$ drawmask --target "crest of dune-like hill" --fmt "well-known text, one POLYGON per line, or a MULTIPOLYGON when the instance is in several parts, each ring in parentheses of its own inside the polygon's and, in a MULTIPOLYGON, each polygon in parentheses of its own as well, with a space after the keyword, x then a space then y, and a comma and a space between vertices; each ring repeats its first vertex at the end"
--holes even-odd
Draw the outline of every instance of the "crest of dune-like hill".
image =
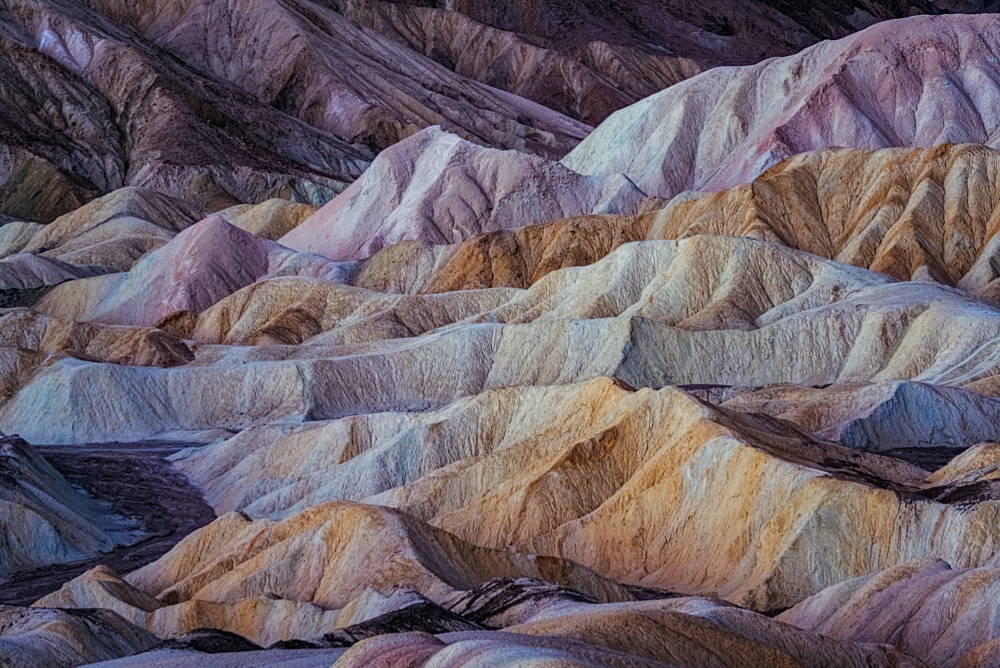
POLYGON ((36 307, 40 312, 69 319, 113 324, 153 326, 175 315, 193 317, 226 296, 266 276, 296 275, 336 280, 344 274, 344 268, 318 255, 299 254, 276 243, 256 236, 228 223, 220 217, 212 216, 184 230, 165 245, 147 255, 128 272, 106 275, 92 280, 67 283, 47 294, 36 307))
POLYGON ((434 127, 385 150, 354 185, 280 240, 295 250, 318 253, 336 260, 360 260, 393 243, 409 239, 438 243, 455 243, 488 231, 514 228, 569 216, 600 212, 619 213, 637 209, 644 196, 626 178, 583 177, 555 162, 517 152, 485 149, 434 127))
POLYGON ((187 230, 125 274, 73 281, 50 291, 35 308, 60 319, 91 318, 98 322, 152 323, 185 309, 165 323, 210 343, 233 341, 265 344, 252 347, 203 347, 190 364, 168 369, 139 368, 66 359, 18 378, 24 389, 2 408, 2 425, 34 440, 54 442, 140 438, 175 430, 240 429, 267 421, 337 417, 358 412, 427 409, 496 387, 574 383, 602 376, 616 377, 637 388, 696 383, 753 386, 781 383, 821 385, 837 382, 915 380, 995 393, 997 361, 991 352, 1000 333, 1000 314, 977 299, 935 283, 898 283, 889 277, 756 240, 705 236, 685 240, 627 243, 596 264, 553 272, 527 290, 493 290, 402 298, 347 287, 296 279, 339 275, 343 268, 318 256, 298 254, 211 218, 187 230), (241 262, 232 264, 210 244, 187 243, 209 233, 246 240, 241 262), (163 261, 190 253, 207 255, 202 263, 163 261), (48 415, 72 413, 73 421, 41 419, 41 406, 48 415))
POLYGON ((752 66, 713 69, 615 113, 562 161, 567 167, 587 175, 625 174, 646 194, 669 198, 687 190, 716 191, 750 181, 776 163, 797 153, 833 146, 869 149, 896 147, 929 147, 944 143, 995 143, 998 119, 993 110, 1000 90, 996 75, 1000 44, 997 40, 1000 17, 986 14, 910 18, 904 21, 887 21, 840 40, 820 43, 793 56, 768 60, 752 66))
POLYGON ((434 292, 502 286, 527 287, 549 272, 567 266, 591 264, 621 244, 642 239, 681 239, 702 233, 757 238, 907 280, 934 280, 995 301, 998 205, 994 183, 1000 161, 1000 153, 982 145, 958 144, 925 149, 827 149, 802 154, 781 162, 750 183, 709 195, 665 203, 647 202, 637 215, 592 215, 559 220, 513 230, 489 232, 455 245, 437 245, 426 242, 402 243, 386 248, 367 260, 353 281, 358 286, 393 292, 434 292))

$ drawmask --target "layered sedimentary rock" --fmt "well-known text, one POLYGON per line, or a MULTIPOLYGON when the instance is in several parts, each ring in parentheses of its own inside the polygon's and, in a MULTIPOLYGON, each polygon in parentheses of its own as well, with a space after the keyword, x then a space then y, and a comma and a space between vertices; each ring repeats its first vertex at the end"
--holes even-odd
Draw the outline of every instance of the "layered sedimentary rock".
POLYGON ((179 232, 204 217, 182 201, 144 188, 126 187, 99 198, 41 228, 34 229, 29 239, 21 240, 28 235, 23 233, 11 239, 8 252, 26 253, 60 260, 69 264, 98 267, 108 271, 127 271, 145 254, 165 244, 179 232))
POLYGON ((155 645, 157 641, 151 634, 128 623, 119 616, 107 610, 59 610, 0 606, 0 664, 14 666, 50 666, 54 668, 65 668, 114 659, 143 651, 155 645))
MULTIPOLYGON (((346 273, 343 267, 320 256, 296 253, 274 242, 256 236, 213 216, 191 226, 162 247, 146 256, 129 271, 66 284, 48 293, 36 306, 41 313, 76 320, 125 325, 157 325, 172 317, 176 320, 193 317, 221 299, 261 278, 288 275, 335 280, 346 273)), ((183 322, 177 325, 183 332, 183 322)))
POLYGON ((13 219, 0 218, 3 224, 0 228, 0 256, 5 257, 16 254, 24 248, 38 232, 46 227, 39 223, 35 223, 13 219))
POLYGON ((898 566, 873 575, 848 581, 826 589, 780 615, 779 620, 832 638, 851 639, 860 642, 891 642, 902 650, 934 666, 971 668, 990 665, 995 659, 997 639, 994 627, 998 573, 995 568, 955 569, 941 560, 924 560, 898 566))
POLYGON ((680 239, 699 234, 717 234, 757 238, 887 274, 902 280, 932 280, 958 287, 988 299, 996 299, 997 202, 993 186, 1000 154, 982 145, 958 144, 925 149, 885 149, 879 150, 827 149, 800 154, 780 163, 750 183, 702 197, 681 198, 668 204, 654 199, 644 202, 638 215, 598 215, 569 218, 508 231, 488 232, 459 244, 409 243, 386 248, 369 259, 355 280, 357 285, 395 292, 433 292, 498 286, 527 287, 549 272, 562 267, 593 263, 624 242, 645 239, 680 239))
POLYGON ((195 359, 191 349, 182 341, 157 328, 104 325, 61 320, 45 316, 28 309, 5 309, 0 317, 0 344, 3 348, 51 353, 64 352, 88 361, 135 366, 173 367, 185 364, 195 359))
POLYGON ((832 3, 812 3, 809 8, 781 3, 742 3, 737 6, 682 2, 658 3, 529 2, 497 7, 481 2, 438 3, 428 2, 391 3, 374 0, 333 2, 343 15, 423 54, 459 74, 529 99, 595 126, 614 111, 696 74, 708 65, 753 63, 770 56, 787 55, 819 40, 841 37, 878 21, 935 11, 928 2, 867 2, 848 7, 832 3))
MULTIPOLYGON (((44 316, 27 309, 5 309, 0 316, 0 398, 6 401, 16 395, 38 373, 61 360, 69 360, 143 367, 174 367, 188 363, 194 359, 193 351, 182 341, 159 329, 101 325, 61 320, 44 316)), ((46 438, 34 442, 45 442, 46 438)))
MULTIPOLYGON (((820 636, 803 634, 796 629, 744 610, 712 600, 677 598, 677 599, 601 605, 581 604, 565 609, 540 614, 523 623, 506 628, 507 632, 534 636, 540 640, 548 638, 580 642, 671 665, 700 666, 724 665, 729 666, 777 665, 809 666, 816 665, 860 666, 871 665, 920 665, 903 653, 885 645, 842 643, 820 636), (724 645, 726 649, 720 658, 719 648, 724 645)), ((503 640, 492 641, 502 648, 503 640)))
POLYGON ((14 4, 4 12, 5 94, 3 174, 0 211, 12 217, 47 222, 125 184, 146 186, 215 209, 278 195, 321 203, 363 171, 373 152, 434 124, 486 145, 527 150, 560 158, 611 112, 701 71, 695 56, 711 63, 748 62, 802 48, 820 37, 840 36, 874 21, 926 10, 930 7, 874 3, 827 24, 824 11, 784 13, 768 7, 741 8, 741 18, 720 25, 703 7, 670 7, 667 15, 650 21, 649 8, 582 7, 571 36, 552 32, 552 19, 567 8, 537 8, 498 16, 470 5, 455 11, 377 2, 311 3, 302 12, 270 0, 246 0, 228 7, 188 1, 163 6, 114 2, 38 2, 14 4))
POLYGON ((688 66, 755 59, 882 19, 936 8, 918 3, 746 4, 535 2, 508 5, 260 0, 127 3, 114 0, 29 0, 0 8, 7 104, 0 113, 0 428, 48 448, 9 439, 0 541, 5 576, 52 583, 32 610, 7 609, 18 621, 0 625, 0 664, 32 657, 61 666, 114 657, 123 665, 360 665, 733 666, 987 666, 999 642, 992 624, 1000 486, 1000 319, 996 244, 995 17, 917 17, 756 65, 714 69, 677 84, 688 66), (191 517, 122 518, 153 507, 111 494, 105 466, 115 463, 135 488, 182 500, 191 517), (612 116, 562 162, 554 162, 590 129, 577 119, 601 118, 646 86, 671 88, 612 116), (77 445, 107 442, 96 481, 66 465, 93 456, 77 445))
POLYGON ((822 438, 839 442, 854 449, 885 453, 912 448, 942 448, 965 449, 984 441, 1000 441, 1000 433, 997 429, 1000 401, 977 393, 954 388, 909 382, 853 383, 817 388, 788 385, 775 385, 756 391, 749 391, 725 402, 724 406, 743 412, 764 414, 792 422, 822 438))
MULTIPOLYGON (((935 12, 935 4, 919 1, 815 2, 803 5, 772 0, 765 0, 734 4, 715 1, 704 2, 643 0, 639 2, 574 0, 569 2, 529 0, 498 6, 483 0, 408 0, 407 4, 422 6, 446 6, 488 24, 564 44, 579 44, 594 40, 635 47, 655 45, 669 51, 685 54, 724 64, 744 64, 772 56, 795 52, 820 39, 838 38, 882 20, 935 12)), ((984 3, 975 1, 951 3, 963 6, 959 11, 983 11, 984 3)))
POLYGON ((111 107, 88 84, 48 57, 18 39, 18 33, 6 14, 0 37, 4 50, 0 63, 4 103, 0 139, 0 212, 13 218, 49 222, 59 215, 76 209, 104 189, 109 190, 121 185, 121 139, 114 125, 111 107), (46 100, 59 100, 60 105, 46 104, 46 100))
POLYGON ((79 559, 109 550, 122 540, 127 531, 126 523, 112 517, 109 510, 77 491, 28 444, 15 436, 0 438, 0 579, 20 570, 79 559))
MULTIPOLYGON (((611 38, 607 23, 648 10, 631 8, 606 17, 607 8, 581 8, 582 23, 568 42, 551 32, 534 9, 518 19, 533 25, 509 26, 529 36, 488 27, 507 24, 513 15, 498 18, 469 6, 462 13, 376 3, 310 4, 308 11, 294 11, 280 3, 261 0, 226 7, 192 2, 166 6, 127 5, 115 2, 25 2, 6 9, 4 32, 9 105, 5 110, 4 192, 0 192, 0 211, 15 218, 35 217, 44 223, 122 185, 145 185, 214 209, 239 202, 258 202, 275 193, 321 203, 363 170, 372 153, 358 142, 381 149, 423 127, 437 124, 487 145, 531 150, 558 158, 584 136, 590 128, 546 107, 473 80, 479 79, 596 123, 609 112, 697 71, 698 65, 662 52, 668 42, 709 19, 703 7, 686 7, 659 25, 625 19, 648 41, 635 45, 611 38), (525 80, 527 70, 547 70, 551 76, 525 80), (267 30, 268 39, 253 40, 254 30, 267 30), (45 100, 60 100, 61 107, 45 107, 45 100), (231 48, 213 50, 223 39, 231 48)), ((839 36, 870 22, 929 8, 866 3, 860 19, 816 27, 820 11, 791 18, 767 7, 747 9, 735 35, 724 36, 732 28, 707 22, 694 40, 687 36, 677 48, 692 54, 719 40, 736 48, 765 48, 742 61, 791 50, 792 42, 774 49, 764 40, 744 38, 744 28, 776 38, 796 34, 795 49, 826 36, 839 36)))
POLYGON ((79 267, 54 259, 46 258, 28 253, 20 253, 0 260, 0 290, 17 292, 57 285, 70 280, 99 276, 103 272, 91 267, 79 267))
POLYGON ((938 486, 925 482, 926 472, 893 459, 866 455, 810 437, 788 423, 712 408, 677 390, 630 392, 605 379, 571 387, 497 390, 425 415, 386 413, 300 426, 261 427, 187 455, 176 464, 202 486, 219 513, 238 510, 260 517, 287 515, 326 501, 345 499, 392 505, 478 544, 567 557, 625 582, 686 593, 715 595, 759 609, 784 608, 810 593, 857 573, 871 573, 921 555, 936 555, 962 565, 992 564, 993 548, 974 539, 996 516, 993 492, 967 480, 939 480, 960 506, 934 500, 938 486), (955 488, 971 484, 976 494, 956 494, 955 488), (835 562, 820 557, 830 551, 839 555, 835 562))
MULTIPOLYGON (((408 665, 429 666, 445 660, 456 666, 474 666, 484 661, 500 666, 524 665, 526 660, 544 668, 611 666, 618 668, 665 668, 678 665, 699 668, 703 666, 735 666, 753 665, 736 659, 738 654, 726 654, 721 660, 711 648, 722 641, 729 647, 755 652, 752 656, 764 656, 773 661, 783 661, 790 665, 821 665, 828 661, 843 666, 919 666, 916 662, 885 648, 838 647, 827 651, 817 647, 812 655, 800 651, 774 650, 756 639, 748 640, 696 620, 682 619, 676 626, 686 623, 695 629, 677 630, 677 636, 686 637, 684 649, 658 648, 649 653, 673 659, 668 662, 645 658, 643 650, 623 652, 595 642, 591 644, 571 638, 526 636, 521 634, 473 632, 450 634, 436 637, 423 634, 385 635, 360 642, 345 653, 336 664, 340 667, 351 668, 376 664, 404 662, 408 665), (705 638, 690 639, 689 635, 703 633, 705 638)), ((610 619, 595 636, 606 637, 603 629, 617 629, 610 619)), ((660 631, 661 626, 652 621, 647 625, 660 631)))
MULTIPOLYGON (((238 635, 262 647, 290 641, 313 641, 327 645, 349 644, 373 634, 378 627, 383 632, 398 632, 402 615, 409 615, 418 626, 436 616, 440 622, 449 620, 460 628, 441 628, 440 631, 478 629, 483 627, 464 617, 451 613, 413 590, 400 587, 385 595, 372 588, 366 589, 342 609, 327 609, 314 604, 283 599, 270 595, 247 598, 234 603, 195 599, 179 603, 166 604, 131 585, 107 567, 98 567, 71 581, 58 590, 36 602, 32 607, 75 609, 98 607, 112 610, 135 625, 147 628, 159 638, 182 639, 189 634, 207 628, 238 635), (395 618, 398 625, 393 629, 387 616, 395 618)), ((576 598, 597 603, 595 599, 573 591, 576 598)), ((427 624, 418 630, 432 631, 431 625, 427 624)))
POLYGON ((127 576, 130 584, 143 591, 150 592, 166 603, 193 600, 234 602, 266 593, 290 600, 310 601, 327 608, 343 608, 370 587, 389 591, 402 585, 432 598, 444 598, 498 576, 543 576, 606 600, 627 600, 632 597, 621 587, 585 569, 558 559, 549 559, 477 547, 398 511, 379 507, 345 503, 321 504, 281 521, 253 521, 232 512, 181 541, 162 561, 127 576))
POLYGON ((562 162, 568 167, 585 175, 625 175, 647 194, 669 198, 689 189, 715 191, 745 183, 792 154, 833 146, 869 149, 896 147, 929 147, 937 144, 967 142, 994 145, 997 122, 991 109, 999 93, 995 78, 996 15, 915 17, 904 22, 885 22, 838 41, 821 43, 793 56, 765 61, 749 67, 713 69, 613 114, 562 162))
POLYGON ((953 459, 945 466, 936 471, 927 478, 928 482, 943 486, 960 486, 991 481, 996 477, 995 473, 998 462, 998 444, 994 442, 983 442, 969 448, 953 459))
POLYGON ((422 280, 418 288, 429 291, 487 286, 471 282, 482 274, 499 274, 493 285, 519 270, 527 281, 554 267, 544 257, 571 256, 567 263, 587 264, 623 241, 647 238, 679 238, 704 233, 757 237, 908 280, 928 278, 989 296, 995 275, 990 263, 996 252, 997 204, 991 184, 997 171, 998 153, 982 145, 957 144, 918 150, 890 149, 870 151, 840 149, 809 152, 782 162, 749 184, 714 195, 673 202, 654 215, 586 217, 548 223, 564 217, 594 213, 636 213, 645 199, 620 175, 603 188, 599 203, 588 191, 600 188, 600 182, 541 176, 560 172, 540 160, 474 150, 454 137, 428 135, 423 139, 412 138, 379 158, 373 171, 290 237, 288 242, 342 259, 359 259, 374 252, 373 265, 385 264, 442 275, 422 280), (488 154, 492 170, 526 175, 508 185, 494 183, 478 165, 488 154), (435 245, 429 248, 406 246, 380 258, 375 251, 402 238, 435 245), (376 191, 364 182, 401 183, 389 202, 373 198, 376 191), (525 213, 511 203, 492 211, 491 198, 511 197, 535 200, 525 213), (432 222, 437 215, 453 221, 443 230, 432 222), (445 274, 472 276, 463 285, 445 274), (547 224, 536 230, 523 229, 534 223, 547 224), (448 159, 436 154, 447 146, 448 159), (462 246, 436 247, 470 240, 462 246), (375 226, 360 226, 374 218, 375 226))
POLYGON ((141 569, 121 579, 106 567, 93 570, 39 601, 36 606, 72 608, 106 607, 161 637, 177 637, 197 628, 210 627, 237 633, 263 645, 290 639, 312 639, 424 601, 430 598, 444 603, 495 577, 535 577, 572 587, 592 601, 633 601, 628 590, 572 562, 477 547, 402 513, 384 508, 345 503, 320 505, 282 521, 250 521, 236 514, 228 514, 188 537, 151 568, 141 569))
POLYGON ((239 205, 221 211, 217 214, 228 222, 242 229, 269 240, 276 240, 287 234, 317 211, 317 207, 276 198, 254 205, 249 204, 239 205))
POLYGON ((310 278, 283 277, 259 281, 233 294, 201 313, 189 335, 194 341, 235 345, 299 344, 308 341, 313 345, 335 345, 368 343, 415 337, 501 306, 515 295, 511 290, 466 291, 432 296, 406 296, 385 294, 310 278))
POLYGON ((832 259, 892 275, 902 280, 933 280, 990 295, 997 250, 997 199, 992 185, 1000 163, 1000 154, 984 146, 958 144, 919 150, 894 149, 873 151, 834 149, 803 154, 782 162, 751 183, 715 195, 670 205, 658 214, 648 233, 655 238, 680 238, 700 233, 727 234, 767 239, 832 259))
MULTIPOLYGON (((437 293, 498 287, 527 288, 550 272, 564 268, 592 264, 623 244, 646 239, 655 218, 653 213, 645 212, 638 215, 594 215, 569 218, 515 229, 488 232, 458 243, 445 245, 413 240, 398 243, 381 250, 365 260, 351 278, 351 283, 359 287, 391 293, 437 293)), ((655 207, 657 203, 650 201, 647 206, 655 207)))
MULTIPOLYGON (((369 575, 385 549, 404 550, 393 560, 394 582, 372 581, 376 588, 409 583, 440 600, 444 609, 411 590, 397 589, 387 596, 367 588, 338 612, 278 597, 242 599, 238 602, 213 602, 203 599, 244 595, 230 587, 196 591, 188 602, 170 603, 187 593, 174 587, 158 600, 141 591, 162 586, 165 582, 150 583, 140 571, 126 583, 107 569, 97 569, 35 604, 75 608, 98 604, 116 611, 134 623, 145 624, 162 637, 182 636, 193 624, 206 623, 218 629, 241 633, 262 646, 278 638, 308 639, 307 648, 359 643, 343 657, 347 664, 385 660, 383 652, 398 657, 411 640, 403 632, 421 630, 437 654, 447 644, 472 640, 480 646, 475 658, 490 661, 542 651, 540 658, 569 660, 571 666, 584 657, 600 661, 599 665, 743 666, 747 657, 759 662, 763 656, 776 665, 917 666, 917 662, 888 647, 824 639, 718 601, 681 598, 633 603, 626 591, 603 584, 580 568, 539 558, 528 570, 574 585, 590 594, 523 579, 497 579, 472 587, 480 573, 525 570, 525 562, 485 558, 490 552, 474 549, 439 532, 430 532, 411 520, 399 523, 404 516, 368 506, 318 506, 312 513, 332 511, 346 525, 337 531, 355 531, 355 541, 326 543, 340 569, 357 557, 359 543, 373 552, 367 556, 369 575), (506 632, 485 632, 477 620, 485 619, 506 632), (719 641, 737 649, 721 657, 716 653, 719 641), (414 570, 413 549, 418 559, 435 559, 414 570), (429 581, 418 573, 429 566, 436 573, 429 581), (377 525, 367 532, 350 519, 377 525), (437 641, 426 633, 451 633, 437 641), (610 596, 619 602, 601 602, 610 596)), ((237 547, 250 534, 257 536, 237 570, 269 568, 268 584, 283 595, 319 595, 329 606, 338 586, 349 597, 353 578, 322 576, 335 591, 310 593, 290 590, 267 563, 274 558, 273 529, 249 524, 224 541, 237 547)), ((203 549, 181 546, 165 558, 199 569, 203 549)), ((296 555, 307 548, 297 530, 314 531, 309 525, 279 532, 296 555)), ((221 573, 218 565, 198 580, 209 581, 221 573)), ((228 514, 215 524, 233 524, 228 514)), ((302 523, 300 516, 285 522, 302 523)), ((214 525, 203 532, 218 532, 214 525)))
POLYGON ((341 616, 341 611, 325 609, 313 604, 278 599, 271 596, 251 597, 235 603, 222 603, 200 600, 168 605, 130 585, 108 567, 98 567, 71 581, 58 590, 35 603, 32 607, 71 609, 102 608, 112 610, 136 626, 147 629, 159 638, 175 638, 198 629, 209 628, 235 633, 263 646, 290 639, 311 639, 347 625, 349 615, 341 616))
MULTIPOLYGON (((459 604, 449 603, 450 611, 406 589, 385 598, 369 589, 359 600, 352 617, 366 620, 299 643, 293 656, 273 647, 264 655, 227 655, 223 652, 257 648, 223 632, 213 636, 204 630, 187 634, 152 651, 108 666, 145 665, 180 666, 196 660, 198 665, 213 665, 213 661, 259 662, 263 665, 319 665, 343 658, 341 665, 369 665, 380 662, 396 662, 414 652, 420 666, 440 652, 456 665, 486 661, 493 665, 522 665, 530 658, 532 665, 579 666, 752 666, 765 659, 771 665, 816 666, 922 666, 919 661, 886 645, 866 644, 824 638, 714 600, 682 598, 644 602, 603 604, 580 593, 528 581, 495 580, 465 594, 459 604), (512 613, 501 626, 503 631, 486 631, 472 620, 479 612, 476 601, 491 610, 512 613), (332 645, 355 647, 332 654, 319 648, 332 645), (197 652, 199 647, 224 653, 214 658, 197 652), (516 598, 527 594, 532 602, 528 605, 516 598), (720 656, 719 645, 732 649, 720 656)), ((47 600, 72 605, 77 602, 58 595, 47 600)), ((104 599, 110 606, 122 607, 120 599, 104 599)))
POLYGON ((329 134, 314 129, 267 106, 239 90, 198 74, 131 32, 124 30, 79 4, 71 2, 34 2, 9 5, 0 16, 9 90, 4 97, 4 148, 0 174, 5 194, 0 193, 0 210, 13 217, 48 222, 97 196, 127 185, 144 186, 188 200, 193 206, 215 208, 282 195, 323 202, 363 171, 371 154, 329 134))
POLYGON ((112 0, 96 0, 90 4, 108 18, 135 31, 193 67, 227 81, 265 103, 324 132, 380 150, 424 127, 438 125, 487 145, 528 150, 559 158, 585 136, 591 127, 528 100, 466 79, 396 42, 366 30, 319 2, 297 7, 273 0, 246 0, 228 5, 192 0, 169 3, 134 4, 112 0), (231 47, 214 51, 206 46, 223 42, 231 47))
POLYGON ((660 45, 640 44, 608 44, 606 34, 577 42, 559 41, 521 31, 502 30, 474 19, 452 6, 448 8, 385 2, 378 0, 347 0, 332 3, 340 13, 358 24, 371 29, 420 53, 460 75, 533 101, 595 127, 614 111, 696 74, 706 67, 697 61, 663 52, 660 45))
MULTIPOLYGON (((182 315, 161 324, 204 333, 206 343, 227 340, 234 318, 240 318, 237 340, 270 343, 306 339, 304 346, 266 345, 249 348, 203 347, 193 362, 175 369, 144 369, 61 360, 39 372, 2 411, 2 427, 47 443, 143 438, 171 430, 238 429, 270 421, 331 418, 364 411, 430 409, 495 387, 570 383, 613 375, 636 388, 695 383, 755 386, 777 383, 820 385, 836 382, 915 380, 994 393, 997 364, 990 352, 998 333, 1000 315, 979 301, 934 283, 895 283, 891 278, 758 241, 720 237, 698 237, 678 242, 643 242, 624 245, 595 265, 553 272, 527 290, 431 296, 402 301, 373 293, 344 290, 336 302, 337 289, 317 288, 312 306, 283 309, 265 283, 249 286, 199 320, 182 315), (360 322, 364 302, 387 316, 360 322), (73 421, 41 419, 42 406, 49 416, 73 414, 73 421), (324 322, 334 328, 314 335, 324 322), (244 388, 233 397, 225 387, 244 388)), ((127 275, 73 281, 50 292, 36 308, 70 320, 82 313, 101 320, 154 323, 184 308, 189 316, 253 278, 255 264, 238 265, 235 275, 219 257, 198 267, 208 275, 220 270, 226 281, 212 279, 212 290, 169 292, 167 281, 140 281, 148 272, 173 272, 177 264, 158 262, 204 230, 246 235, 261 252, 260 275, 274 276, 274 258, 287 260, 293 276, 340 269, 318 256, 301 256, 211 218, 191 228, 141 262, 127 275)), ((176 275, 182 287, 192 275, 176 275)), ((287 296, 304 293, 293 285, 287 296)))
POLYGON ((382 153, 364 176, 333 201, 281 239, 284 244, 299 251, 319 253, 335 260, 361 260, 388 245, 408 239, 439 243, 455 243, 485 232, 518 227, 569 216, 600 212, 619 213, 637 209, 644 197, 626 178, 585 178, 557 163, 515 152, 485 149, 435 128, 424 131, 382 153))

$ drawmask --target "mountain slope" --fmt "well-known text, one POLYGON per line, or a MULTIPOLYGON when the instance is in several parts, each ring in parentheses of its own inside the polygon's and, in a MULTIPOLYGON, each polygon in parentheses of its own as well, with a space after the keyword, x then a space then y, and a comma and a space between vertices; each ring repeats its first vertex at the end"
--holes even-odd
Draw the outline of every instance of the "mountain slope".
POLYGON ((193 0, 164 3, 134 3, 117 0, 93 0, 92 6, 119 25, 126 26, 199 71, 229 82, 253 97, 324 132, 380 150, 427 126, 437 125, 485 145, 527 150, 558 159, 588 133, 590 127, 529 101, 464 78, 393 41, 361 28, 345 17, 317 3, 276 0, 241 0, 223 3, 193 0), (227 49, 215 50, 214 44, 229 44, 227 49))
POLYGON ((40 598, 32 609, 0 608, 0 663, 71 666, 106 657, 116 666, 317 668, 355 665, 718 668, 985 668, 996 663, 1000 496, 1000 179, 997 16, 916 16, 849 33, 874 21, 938 9, 917 0, 772 1, 460 0, 21 0, 0 4, 0 152, 0 430, 0 490, 0 597, 40 598), (150 497, 119 496, 119 482, 150 497))
POLYGON ((682 239, 703 233, 757 238, 907 280, 933 280, 993 300, 997 291, 998 201, 994 183, 1000 162, 1000 152, 977 144, 946 144, 927 149, 826 149, 799 154, 776 165, 750 183, 700 197, 680 198, 667 204, 649 199, 636 215, 597 215, 572 217, 508 231, 489 232, 456 244, 408 243, 383 249, 367 261, 354 279, 357 286, 396 292, 429 292, 488 287, 527 287, 558 267, 593 263, 623 243, 645 239, 682 239))
MULTIPOLYGON (((637 388, 695 383, 758 386, 775 383, 822 385, 837 382, 913 380, 997 393, 997 360, 992 353, 1000 332, 1000 314, 979 300, 935 283, 899 283, 888 277, 755 240, 705 236, 679 241, 629 243, 592 266, 555 271, 526 290, 491 290, 404 299, 344 286, 268 279, 258 283, 232 260, 201 263, 195 273, 166 260, 203 230, 250 236, 210 218, 149 256, 128 274, 69 282, 45 296, 36 308, 71 321, 75 312, 148 324, 178 308, 194 308, 183 319, 204 342, 257 342, 260 346, 203 346, 190 364, 170 369, 135 368, 66 360, 16 376, 23 389, 0 409, 1 425, 38 441, 54 442, 146 438, 171 430, 240 429, 270 421, 332 418, 360 412, 430 409, 495 387, 574 383, 600 376, 614 376, 637 388), (169 276, 169 282, 149 285, 144 276, 169 276), (73 415, 73 420, 51 420, 51 415, 73 415), (209 286, 194 279, 215 276, 209 286)), ((271 259, 258 265, 265 278, 282 257, 289 261, 290 277, 335 264, 260 240, 255 245, 271 259)))
POLYGON ((715 64, 733 65, 750 63, 774 56, 788 55, 824 39, 837 39, 879 21, 935 11, 934 4, 920 0, 866 0, 847 2, 828 0, 807 3, 767 0, 733 3, 716 0, 693 2, 689 0, 641 0, 637 2, 586 0, 527 0, 498 4, 482 0, 406 0, 407 4, 445 6, 487 24, 553 41, 558 44, 578 44, 598 40, 617 45, 657 47, 715 64))
POLYGON ((778 162, 794 154, 830 146, 870 149, 894 147, 927 147, 943 143, 995 143, 999 120, 993 110, 1000 88, 996 64, 999 50, 997 15, 917 17, 883 23, 841 40, 817 44, 796 55, 741 68, 716 68, 614 114, 563 160, 565 165, 583 174, 624 174, 648 195, 671 197, 688 189, 716 191, 750 181, 778 162))
POLYGON ((279 241, 298 251, 317 253, 338 261, 361 260, 386 246, 406 239, 452 244, 482 233, 597 211, 619 212, 635 210, 644 197, 626 178, 583 177, 557 163, 515 152, 485 149, 434 127, 405 140, 380 154, 366 173, 355 184, 279 241))
POLYGON ((144 186, 185 200, 200 210, 245 201, 258 201, 277 194, 324 201, 363 171, 370 154, 280 113, 241 92, 199 74, 158 49, 75 3, 54 1, 11 4, 0 10, 6 67, 16 68, 22 81, 45 83, 45 88, 28 83, 4 98, 9 151, 1 175, 14 197, 25 189, 40 188, 39 204, 14 199, 2 209, 10 216, 47 222, 97 196, 127 185, 144 186), (59 146, 69 140, 73 149, 59 146))

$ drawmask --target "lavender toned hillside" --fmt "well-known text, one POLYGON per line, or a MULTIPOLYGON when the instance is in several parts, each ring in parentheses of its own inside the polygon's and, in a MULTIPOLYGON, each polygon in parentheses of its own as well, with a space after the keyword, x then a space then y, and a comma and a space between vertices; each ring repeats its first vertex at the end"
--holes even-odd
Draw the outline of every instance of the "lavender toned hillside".
POLYGON ((515 0, 0 0, 0 668, 445 668, 1000 668, 1000 107, 1000 4, 982 0, 515 0))

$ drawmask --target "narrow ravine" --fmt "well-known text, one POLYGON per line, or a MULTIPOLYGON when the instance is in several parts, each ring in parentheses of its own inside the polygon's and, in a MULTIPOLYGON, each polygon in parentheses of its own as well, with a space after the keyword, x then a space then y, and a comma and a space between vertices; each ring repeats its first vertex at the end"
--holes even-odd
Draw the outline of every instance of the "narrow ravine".
POLYGON ((96 498, 111 502, 115 514, 137 520, 146 536, 140 542, 83 560, 58 564, 16 573, 0 582, 0 604, 29 605, 73 578, 98 565, 107 565, 123 575, 158 559, 188 534, 212 521, 215 517, 214 511, 185 477, 172 468, 164 458, 191 444, 187 443, 110 443, 72 446, 34 446, 70 483, 96 498))

